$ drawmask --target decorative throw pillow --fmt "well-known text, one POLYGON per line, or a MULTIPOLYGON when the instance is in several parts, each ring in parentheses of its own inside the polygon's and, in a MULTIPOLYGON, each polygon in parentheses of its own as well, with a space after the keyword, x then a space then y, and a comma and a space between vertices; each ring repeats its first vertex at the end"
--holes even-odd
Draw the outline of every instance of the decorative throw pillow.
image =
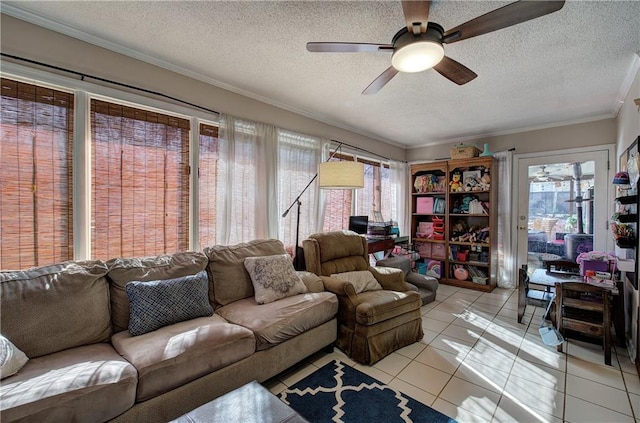
POLYGON ((308 292, 307 288, 295 270, 289 255, 285 254, 257 257, 248 257, 244 259, 244 265, 250 276, 254 288, 255 296, 255 301, 259 304, 266 304, 280 299, 299 294, 308 292))
POLYGON ((132 336, 144 334, 168 325, 200 317, 211 316, 214 312, 208 300, 208 277, 204 270, 194 275, 185 276, 173 279, 143 282, 133 281, 126 284, 125 288, 130 304, 130 317, 128 329, 132 336))
POLYGON ((379 284, 371 272, 367 270, 361 271, 355 271, 333 274, 330 276, 350 282, 354 287, 356 294, 367 291, 376 290, 381 290, 383 287, 379 284))
POLYGON ((28 357, 4 336, 0 335, 0 379, 3 379, 16 373, 27 363, 28 357))

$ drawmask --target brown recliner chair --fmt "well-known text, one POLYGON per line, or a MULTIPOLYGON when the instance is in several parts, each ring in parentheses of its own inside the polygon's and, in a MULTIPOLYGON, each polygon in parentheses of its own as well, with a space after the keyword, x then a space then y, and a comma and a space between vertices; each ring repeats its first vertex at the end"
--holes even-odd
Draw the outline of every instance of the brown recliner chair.
POLYGON ((355 361, 370 365, 378 361, 395 350, 411 344, 423 338, 422 322, 420 308, 422 304, 420 294, 409 289, 405 282, 403 273, 400 269, 370 266, 366 239, 349 230, 314 234, 302 242, 307 271, 313 272, 322 278, 325 289, 336 294, 339 300, 337 346, 355 361), (352 282, 330 276, 339 273, 369 270, 383 289, 362 292, 357 295, 352 282))

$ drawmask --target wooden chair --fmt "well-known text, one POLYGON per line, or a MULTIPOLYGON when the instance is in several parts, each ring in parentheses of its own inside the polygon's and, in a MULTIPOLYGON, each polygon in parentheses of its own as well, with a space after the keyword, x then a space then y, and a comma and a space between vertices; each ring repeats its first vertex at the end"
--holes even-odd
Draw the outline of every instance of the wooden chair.
POLYGON ((541 290, 531 288, 527 265, 523 265, 519 270, 518 293, 518 323, 521 323, 527 305, 531 305, 546 308, 549 302, 553 297, 553 291, 549 289, 541 290))
MULTIPOLYGON (((599 287, 579 282, 556 282, 556 310, 557 328, 566 340, 568 330, 590 337, 602 338, 605 357, 605 364, 611 365, 611 321, 609 297, 609 290, 599 287)), ((562 352, 562 343, 556 347, 559 352, 562 352)))

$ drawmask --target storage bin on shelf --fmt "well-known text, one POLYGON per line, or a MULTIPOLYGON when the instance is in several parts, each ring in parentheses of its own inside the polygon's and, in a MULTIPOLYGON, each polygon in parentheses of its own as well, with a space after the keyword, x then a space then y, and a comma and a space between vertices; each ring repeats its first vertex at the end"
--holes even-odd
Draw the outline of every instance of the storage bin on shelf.
POLYGON ((455 146, 450 150, 450 154, 452 159, 460 159, 478 157, 481 151, 475 146, 469 145, 460 144, 455 146))

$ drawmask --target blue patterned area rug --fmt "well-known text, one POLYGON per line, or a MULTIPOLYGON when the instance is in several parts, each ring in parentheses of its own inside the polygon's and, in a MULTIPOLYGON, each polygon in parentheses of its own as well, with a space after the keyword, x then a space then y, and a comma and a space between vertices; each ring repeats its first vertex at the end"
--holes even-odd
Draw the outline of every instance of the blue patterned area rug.
POLYGON ((400 422, 457 423, 456 421, 367 375, 339 361, 335 361, 324 366, 294 385, 279 394, 279 398, 312 423, 369 423, 374 422, 387 423, 400 422))

